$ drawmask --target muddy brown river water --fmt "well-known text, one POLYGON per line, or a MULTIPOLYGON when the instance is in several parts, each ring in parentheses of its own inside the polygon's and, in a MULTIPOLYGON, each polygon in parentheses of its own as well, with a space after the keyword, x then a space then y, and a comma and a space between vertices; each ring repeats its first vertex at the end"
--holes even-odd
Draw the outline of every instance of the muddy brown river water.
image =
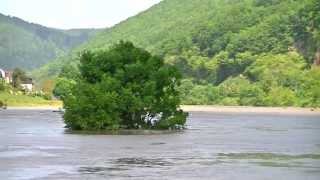
POLYGON ((30 179, 34 180, 43 179, 47 180, 62 179, 82 180, 91 179, 179 179, 183 180, 192 179, 242 180, 259 179, 267 180, 271 179, 296 180, 320 180, 320 114, 299 115, 295 114, 255 113, 225 113, 191 112, 188 121, 188 129, 180 132, 170 133, 154 133, 150 135, 143 134, 131 135, 102 135, 70 134, 65 131, 63 122, 60 114, 49 110, 1 110, 0 115, 0 180, 25 180, 30 179))

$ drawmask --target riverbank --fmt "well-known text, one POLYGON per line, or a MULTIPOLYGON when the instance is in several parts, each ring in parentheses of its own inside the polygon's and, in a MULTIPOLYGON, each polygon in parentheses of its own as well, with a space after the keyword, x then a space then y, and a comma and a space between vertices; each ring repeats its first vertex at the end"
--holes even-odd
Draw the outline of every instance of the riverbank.
POLYGON ((289 107, 260 107, 240 106, 213 106, 207 105, 209 106, 203 105, 184 105, 180 107, 185 111, 190 112, 206 112, 227 113, 264 113, 285 114, 319 114, 320 116, 320 109, 318 108, 309 108, 289 107))
POLYGON ((31 107, 23 106, 11 106, 7 107, 7 109, 12 110, 49 110, 56 111, 61 110, 62 106, 52 106, 48 105, 46 106, 29 106, 31 107))
MULTIPOLYGON (((223 113, 253 113, 284 114, 319 114, 320 116, 320 109, 318 108, 309 108, 287 107, 259 107, 237 106, 216 106, 194 105, 184 105, 180 107, 185 111, 188 112, 202 112, 223 113)), ((63 105, 58 103, 54 105, 32 106, 9 106, 8 109, 25 110, 59 110, 62 106, 63 105)))
POLYGON ((62 102, 57 100, 47 100, 41 97, 34 97, 26 95, 21 94, 17 95, 12 95, 8 93, 0 93, 0 101, 1 101, 6 104, 7 104, 8 107, 20 107, 22 108, 29 107, 27 108, 31 107, 36 108, 34 109, 45 107, 54 107, 59 108, 57 107, 62 107, 62 102))

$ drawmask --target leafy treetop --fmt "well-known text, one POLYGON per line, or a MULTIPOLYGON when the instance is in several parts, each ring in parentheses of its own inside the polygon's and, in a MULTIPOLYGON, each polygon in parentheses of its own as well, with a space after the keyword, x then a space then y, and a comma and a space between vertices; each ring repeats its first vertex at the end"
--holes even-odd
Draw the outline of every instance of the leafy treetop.
POLYGON ((177 69, 172 66, 165 65, 162 59, 156 56, 152 56, 149 52, 135 47, 131 42, 121 42, 114 45, 107 50, 102 50, 94 52, 90 51, 84 51, 80 57, 80 75, 76 82, 72 87, 69 95, 63 98, 66 111, 64 117, 66 123, 69 128, 76 130, 99 130, 124 128, 128 129, 141 128, 168 129, 171 128, 180 128, 185 124, 187 114, 179 109, 180 99, 178 91, 176 89, 180 82, 181 76, 177 69))

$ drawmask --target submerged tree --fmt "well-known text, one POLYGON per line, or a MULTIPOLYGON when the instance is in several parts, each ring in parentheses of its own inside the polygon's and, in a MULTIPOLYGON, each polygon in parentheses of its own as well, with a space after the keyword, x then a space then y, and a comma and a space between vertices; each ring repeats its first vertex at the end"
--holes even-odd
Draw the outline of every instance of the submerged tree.
POLYGON ((72 86, 71 93, 63 99, 66 111, 64 115, 65 122, 69 128, 76 130, 99 130, 124 128, 128 129, 143 128, 163 129, 178 128, 183 127, 186 121, 187 114, 179 109, 180 99, 179 94, 176 88, 180 83, 181 76, 177 69, 169 65, 165 65, 162 59, 152 55, 143 49, 137 48, 130 42, 121 42, 112 46, 109 50, 91 51, 84 51, 80 57, 80 77, 76 80, 76 84, 72 86))

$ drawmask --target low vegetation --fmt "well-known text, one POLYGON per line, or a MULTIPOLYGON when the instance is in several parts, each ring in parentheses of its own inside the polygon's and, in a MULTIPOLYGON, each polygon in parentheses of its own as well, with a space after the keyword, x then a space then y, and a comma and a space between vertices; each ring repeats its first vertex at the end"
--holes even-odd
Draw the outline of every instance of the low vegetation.
POLYGON ((62 107, 62 105, 61 101, 55 100, 47 100, 40 96, 32 96, 21 93, 12 94, 7 92, 0 92, 0 108, 2 103, 3 108, 4 106, 15 107, 45 107, 47 106, 62 107))
POLYGON ((240 75, 229 77, 221 83, 217 85, 213 84, 209 85, 205 83, 201 84, 197 84, 193 79, 187 79, 183 80, 180 89, 182 93, 183 104, 208 104, 231 105, 258 106, 288 106, 311 107, 320 107, 320 69, 316 67, 307 68, 308 65, 303 57, 296 52, 293 51, 286 54, 279 54, 275 55, 269 54, 264 54, 256 57, 255 61, 248 66, 240 75))

